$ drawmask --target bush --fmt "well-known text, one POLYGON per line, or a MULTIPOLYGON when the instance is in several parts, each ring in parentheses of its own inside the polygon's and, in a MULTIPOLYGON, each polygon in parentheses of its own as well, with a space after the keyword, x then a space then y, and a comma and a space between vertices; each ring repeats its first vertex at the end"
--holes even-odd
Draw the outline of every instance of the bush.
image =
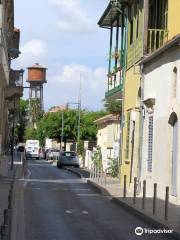
POLYGON ((93 153, 92 160, 94 166, 99 169, 102 169, 103 165, 102 167, 102 155, 100 147, 97 147, 96 151, 93 153))
POLYGON ((118 158, 111 158, 110 162, 110 166, 108 167, 108 171, 110 174, 110 176, 116 178, 114 177, 118 177, 119 169, 118 158))

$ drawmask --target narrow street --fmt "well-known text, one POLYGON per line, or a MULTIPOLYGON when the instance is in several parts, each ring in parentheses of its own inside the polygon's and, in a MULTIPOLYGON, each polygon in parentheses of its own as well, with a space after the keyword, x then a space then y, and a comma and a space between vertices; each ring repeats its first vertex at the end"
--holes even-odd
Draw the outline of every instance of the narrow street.
MULTIPOLYGON (((25 240, 57 240, 61 239, 66 240, 90 240, 94 239, 99 240, 131 240, 138 239, 141 238, 135 235, 134 231, 136 227, 146 227, 151 229, 153 228, 140 219, 126 211, 126 210, 110 202, 108 198, 102 196, 98 193, 86 183, 86 180, 80 179, 72 173, 62 169, 58 169, 55 167, 42 160, 43 161, 28 161, 28 170, 30 177, 25 181, 24 190, 24 198, 25 240)), ((172 238, 158 235, 154 236, 146 234, 147 235, 143 235, 143 239, 170 239, 172 238)))

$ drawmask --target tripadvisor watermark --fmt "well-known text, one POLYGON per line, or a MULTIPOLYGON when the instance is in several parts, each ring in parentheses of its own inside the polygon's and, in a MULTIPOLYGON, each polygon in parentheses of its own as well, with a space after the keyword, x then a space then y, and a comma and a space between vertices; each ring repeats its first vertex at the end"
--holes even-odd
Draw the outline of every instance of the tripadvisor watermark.
POLYGON ((164 229, 166 228, 162 229, 153 229, 138 227, 136 227, 135 230, 135 234, 139 236, 142 236, 144 234, 172 234, 173 232, 173 230, 171 229, 164 229))

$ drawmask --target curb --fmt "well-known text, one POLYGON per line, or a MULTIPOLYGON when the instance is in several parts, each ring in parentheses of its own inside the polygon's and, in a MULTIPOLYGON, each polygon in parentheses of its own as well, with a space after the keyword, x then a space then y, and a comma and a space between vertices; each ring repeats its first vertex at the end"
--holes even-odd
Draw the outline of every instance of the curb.
MULTIPOLYGON (((159 220, 156 220, 152 217, 154 216, 149 216, 147 215, 142 211, 141 210, 134 207, 122 200, 117 198, 118 197, 113 197, 109 192, 108 190, 101 186, 96 183, 92 182, 91 180, 87 180, 87 183, 97 190, 99 193, 105 196, 111 196, 111 202, 120 206, 124 208, 131 213, 135 214, 135 215, 144 220, 148 223, 152 225, 153 227, 160 228, 172 229, 171 227, 167 225, 162 221, 158 219, 159 220)), ((173 232, 171 236, 176 239, 180 239, 180 232, 176 231, 173 228, 173 232)))
POLYGON ((105 188, 101 186, 96 183, 91 181, 92 180, 87 180, 87 183, 90 185, 97 191, 101 194, 105 196, 111 197, 112 200, 112 197, 108 190, 105 188))

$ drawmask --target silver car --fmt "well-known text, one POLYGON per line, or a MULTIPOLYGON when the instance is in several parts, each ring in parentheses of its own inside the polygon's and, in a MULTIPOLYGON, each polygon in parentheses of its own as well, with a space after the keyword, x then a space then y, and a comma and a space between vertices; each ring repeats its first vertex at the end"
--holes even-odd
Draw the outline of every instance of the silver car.
POLYGON ((77 152, 69 151, 63 151, 65 152, 60 152, 60 156, 58 161, 57 162, 57 167, 60 168, 63 166, 72 166, 79 167, 79 159, 76 153, 77 152))

